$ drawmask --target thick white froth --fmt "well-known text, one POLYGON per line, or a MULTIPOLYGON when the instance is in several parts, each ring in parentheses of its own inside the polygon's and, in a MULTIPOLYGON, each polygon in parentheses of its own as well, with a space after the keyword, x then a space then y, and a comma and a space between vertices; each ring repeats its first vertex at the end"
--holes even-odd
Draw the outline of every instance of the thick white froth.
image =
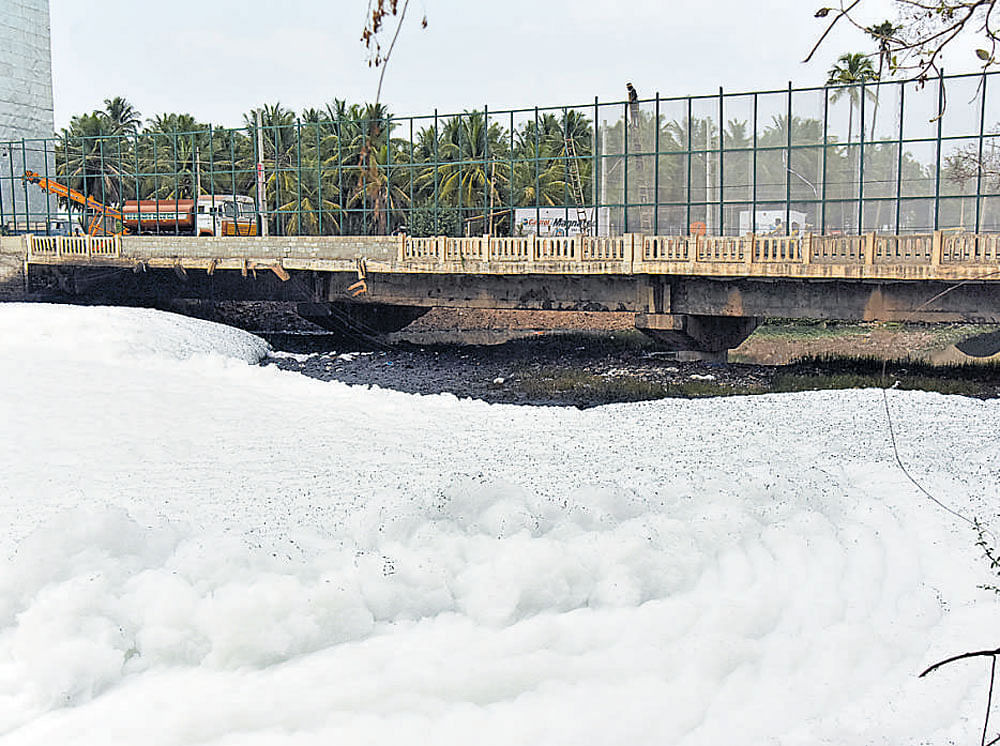
POLYGON ((143 308, 129 308, 6 303, 0 305, 0 355, 26 355, 111 362, 117 359, 152 358, 163 360, 184 360, 197 355, 216 355, 257 364, 270 347, 261 339, 241 330, 215 323, 143 308))
MULTIPOLYGON (((923 498, 894 463, 880 391, 856 391, 617 405, 588 410, 502 406, 323 383, 273 369, 244 365, 265 349, 250 335, 154 312, 0 305, 0 474, 0 742, 7 744, 326 744, 330 743, 637 744, 878 744, 971 742, 980 735, 988 671, 976 660, 917 679, 923 667, 951 653, 996 646, 1000 603, 975 586, 992 580, 968 526, 923 498)), ((916 479, 958 511, 997 524, 999 403, 892 390, 888 399, 901 456, 916 479)))

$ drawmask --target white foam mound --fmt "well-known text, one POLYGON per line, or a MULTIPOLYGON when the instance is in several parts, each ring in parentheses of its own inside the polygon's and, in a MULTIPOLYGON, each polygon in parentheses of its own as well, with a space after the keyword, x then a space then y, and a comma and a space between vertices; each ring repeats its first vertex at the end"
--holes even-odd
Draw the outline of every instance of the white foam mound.
MULTIPOLYGON (((886 744, 978 742, 989 677, 983 661, 966 661, 918 680, 922 668, 953 653, 997 647, 1000 602, 976 585, 995 581, 977 552, 973 530, 919 493, 896 466, 880 391, 856 391, 617 405, 584 411, 487 405, 446 396, 420 397, 314 381, 272 368, 218 364, 123 365, 118 348, 68 367, 32 352, 0 357, 0 558, 0 743, 7 744, 297 745, 334 743, 621 744, 886 744)), ((891 390, 889 400, 899 452, 915 478, 954 509, 995 522, 1000 464, 1000 403, 891 390)), ((154 313, 146 330, 167 323, 154 313)))
POLYGON ((241 330, 215 323, 148 309, 111 307, 13 303, 2 303, 0 307, 0 355, 36 354, 55 357, 98 360, 148 358, 183 360, 202 355, 222 356, 257 364, 270 348, 262 339, 241 330))

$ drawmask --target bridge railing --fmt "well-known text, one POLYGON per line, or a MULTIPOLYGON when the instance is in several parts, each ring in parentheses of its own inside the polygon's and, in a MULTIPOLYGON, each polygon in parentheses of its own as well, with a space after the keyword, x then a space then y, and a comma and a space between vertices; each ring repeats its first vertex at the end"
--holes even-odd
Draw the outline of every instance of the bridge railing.
MULTIPOLYGON (((748 241, 752 242, 751 261, 758 263, 789 263, 802 262, 804 259, 802 247, 803 240, 798 237, 760 236, 749 236, 748 241)), ((812 237, 808 236, 804 239, 808 241, 812 237)))
POLYGON ((713 236, 695 238, 695 256, 697 261, 741 262, 745 260, 745 240, 741 237, 713 236))
POLYGON ((633 239, 629 237, 584 237, 581 243, 581 259, 585 261, 623 261, 629 258, 633 239))
POLYGON ((935 233, 899 235, 866 234, 862 235, 830 235, 808 234, 793 236, 667 236, 632 234, 620 237, 573 236, 569 237, 500 237, 490 236, 459 238, 442 237, 406 238, 401 256, 402 260, 449 262, 474 261, 507 262, 642 262, 665 263, 825 264, 846 265, 874 264, 893 265, 951 263, 991 263, 1000 261, 1000 234, 953 233, 940 231, 935 233))
MULTIPOLYGON (((724 236, 691 236, 630 234, 618 237, 571 236, 567 237, 510 237, 492 236, 462 237, 408 237, 391 240, 399 247, 396 256, 399 262, 450 266, 455 263, 549 264, 549 271, 573 272, 567 265, 580 264, 582 271, 639 272, 638 263, 677 267, 682 272, 698 271, 696 264, 718 265, 718 270, 729 274, 742 271, 737 265, 874 265, 889 266, 1000 265, 1000 235, 939 231, 931 233, 902 235, 866 234, 862 235, 724 236)), ((28 261, 119 260, 136 259, 135 248, 129 243, 128 255, 123 257, 121 236, 27 236, 28 261)), ((224 245, 225 256, 255 258, 265 255, 298 256, 288 244, 274 246, 266 242, 299 240, 292 238, 270 239, 247 237, 245 246, 224 245)), ((200 247, 193 256, 211 259, 215 241, 229 240, 184 238, 200 247)), ((324 242, 346 241, 338 236, 325 239, 309 239, 308 256, 324 257, 324 242)), ((153 255, 181 258, 176 252, 193 251, 192 246, 174 247, 168 244, 153 255)), ((345 251, 365 251, 355 238, 349 248, 329 246, 330 256, 340 256, 345 251)))
POLYGON ((868 256, 867 245, 868 236, 860 235, 851 236, 843 235, 810 235, 808 239, 809 247, 809 261, 814 263, 835 264, 863 264, 868 256))
POLYGON ((456 238, 448 237, 408 237, 404 240, 401 256, 402 261, 436 262, 490 261, 495 262, 549 262, 553 261, 612 262, 631 261, 632 235, 623 237, 591 237, 583 236, 561 237, 501 237, 491 236, 456 238))
POLYGON ((28 234, 27 239, 28 256, 29 260, 33 258, 119 258, 121 254, 121 243, 120 236, 38 236, 28 234))
POLYGON ((896 264, 918 263, 923 264, 930 263, 932 259, 934 246, 934 234, 913 234, 907 235, 874 236, 874 246, 873 263, 896 264))
POLYGON ((1000 263, 1000 234, 943 233, 942 237, 941 258, 942 263, 1000 263))
POLYGON ((574 260, 580 258, 579 247, 580 237, 559 237, 555 238, 540 238, 536 240, 537 251, 535 261, 551 261, 556 260, 561 261, 574 260))
POLYGON ((641 256, 643 261, 681 261, 686 262, 690 260, 689 247, 689 239, 684 236, 642 236, 642 251, 641 256))
POLYGON ((489 261, 512 262, 523 262, 532 260, 532 240, 526 237, 490 237, 486 239, 489 261))

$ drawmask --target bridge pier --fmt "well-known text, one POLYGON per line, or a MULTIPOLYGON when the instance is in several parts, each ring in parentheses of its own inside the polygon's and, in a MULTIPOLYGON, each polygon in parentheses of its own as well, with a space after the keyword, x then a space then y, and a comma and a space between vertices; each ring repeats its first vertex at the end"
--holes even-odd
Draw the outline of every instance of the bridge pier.
POLYGON ((668 350, 701 352, 704 360, 712 356, 725 361, 727 351, 739 346, 756 328, 762 320, 756 317, 699 315, 664 313, 645 313, 636 315, 636 328, 660 343, 668 350))

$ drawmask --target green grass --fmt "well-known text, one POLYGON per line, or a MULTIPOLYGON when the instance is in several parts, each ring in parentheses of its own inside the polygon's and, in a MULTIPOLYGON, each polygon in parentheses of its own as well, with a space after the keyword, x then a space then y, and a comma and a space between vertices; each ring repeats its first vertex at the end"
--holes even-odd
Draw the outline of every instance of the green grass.
POLYGON ((750 338, 764 340, 778 340, 787 341, 838 338, 848 336, 863 336, 872 332, 873 324, 843 323, 833 321, 783 320, 768 320, 754 331, 750 338))
POLYGON ((518 386, 522 392, 535 398, 568 399, 582 399, 591 404, 618 402, 640 401, 670 397, 689 397, 726 396, 742 393, 731 386, 713 381, 700 381, 696 380, 664 383, 649 381, 633 376, 606 376, 596 375, 579 369, 545 368, 516 376, 520 380, 518 386))
POLYGON ((1000 384, 1000 362, 994 361, 939 365, 919 360, 905 359, 884 360, 874 356, 808 356, 798 360, 794 367, 819 369, 825 372, 881 376, 884 370, 887 377, 899 378, 903 377, 946 378, 1000 384))
MULTIPOLYGON (((884 388, 887 380, 878 375, 871 375, 843 373, 839 374, 800 375, 794 374, 779 374, 772 379, 770 391, 774 393, 785 393, 816 390, 836 390, 866 388, 884 388)), ((889 380, 890 385, 899 380, 898 388, 902 390, 916 390, 970 396, 980 396, 986 393, 982 384, 972 381, 920 376, 889 380)))
POLYGON ((538 369, 522 369, 513 376, 520 391, 536 400, 591 406, 615 402, 629 402, 674 397, 690 398, 864 388, 879 388, 893 385, 902 390, 917 390, 968 396, 996 396, 1000 383, 1000 364, 969 364, 938 366, 907 360, 884 361, 873 357, 824 357, 807 359, 803 362, 777 369, 769 384, 736 385, 718 381, 688 380, 659 382, 628 375, 616 376, 597 375, 581 368, 551 366, 538 369))
POLYGON ((997 330, 997 325, 971 324, 935 324, 888 322, 849 322, 784 319, 769 319, 756 329, 751 338, 760 340, 801 341, 857 337, 868 335, 877 330, 897 333, 916 332, 931 332, 934 347, 945 347, 972 336, 997 330))

